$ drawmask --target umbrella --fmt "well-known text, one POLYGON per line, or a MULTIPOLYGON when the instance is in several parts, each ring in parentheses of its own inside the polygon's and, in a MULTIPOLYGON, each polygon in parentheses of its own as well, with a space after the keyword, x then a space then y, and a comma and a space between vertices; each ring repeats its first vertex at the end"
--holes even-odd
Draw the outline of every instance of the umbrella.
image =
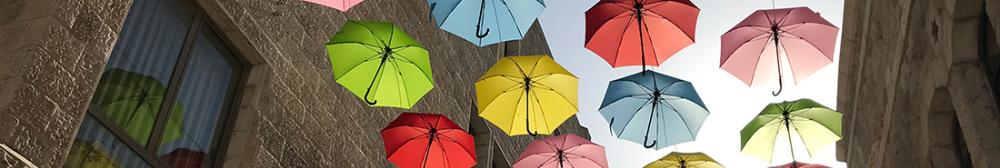
POLYGON ((700 10, 688 0, 601 0, 586 12, 586 47, 603 58, 613 67, 640 65, 644 67, 648 65, 658 66, 678 51, 694 43, 696 21, 700 10))
POLYGON ((608 168, 604 147, 588 140, 573 134, 567 134, 565 135, 555 136, 536 140, 528 145, 513 166, 515 168, 560 168, 564 167, 571 168, 608 168))
POLYGON ((434 87, 428 51, 401 29, 392 23, 360 21, 347 21, 326 46, 337 83, 338 82, 357 96, 361 97, 371 106, 397 107, 407 109, 411 108, 419 99, 434 87))
POLYGON ((695 90, 691 83, 686 81, 662 74, 650 71, 646 71, 615 80, 610 82, 603 101, 599 111, 609 123, 613 133, 617 133, 617 137, 637 143, 641 142, 645 147, 659 149, 679 143, 693 141, 709 112, 695 90))
MULTIPOLYGON (((801 99, 794 101, 770 104, 764 108, 760 114, 759 114, 744 127, 741 132, 741 148, 742 152, 763 159, 770 161, 772 156, 776 138, 787 138, 791 149, 792 137, 792 131, 796 132, 799 138, 806 147, 807 151, 811 156, 828 145, 833 143, 841 138, 841 113, 832 110, 812 100, 806 99, 801 99)), ((792 158, 794 161, 794 153, 791 153, 792 158)))
POLYGON ((301 0, 304 1, 309 2, 321 5, 340 10, 345 12, 351 8, 352 7, 362 2, 364 0, 301 0))
POLYGON ((437 22, 438 27, 458 36, 480 47, 500 42, 522 39, 532 25, 545 7, 543 0, 428 0, 432 16, 437 22))
POLYGON ((830 168, 830 167, 823 165, 818 164, 814 164, 798 162, 792 162, 790 163, 778 166, 770 167, 773 168, 830 168))
POLYGON ((90 168, 94 167, 107 168, 114 168, 121 167, 112 158, 109 152, 104 149, 103 144, 96 142, 76 140, 72 146, 66 159, 63 167, 68 168, 90 168))
POLYGON ((203 164, 205 156, 205 152, 201 151, 184 148, 175 149, 166 155, 160 157, 163 160, 171 165, 171 167, 178 168, 190 168, 203 167, 203 164))
POLYGON ((481 117, 492 123, 511 136, 516 135, 528 134, 533 136, 537 134, 549 134, 566 120, 577 112, 577 96, 578 78, 570 73, 549 57, 544 55, 535 55, 533 56, 514 56, 502 58, 492 67, 475 83, 479 113, 481 117), (526 122, 514 122, 522 120, 526 122))
POLYGON ((643 167, 646 168, 723 168, 723 166, 713 159, 705 154, 700 152, 690 153, 673 152, 651 163, 643 167))
POLYGON ((765 10, 759 10, 753 13, 726 33, 721 37, 722 45, 720 67, 751 86, 755 86, 761 81, 769 81, 774 79, 774 75, 777 74, 779 85, 779 90, 771 94, 777 96, 783 88, 781 67, 780 50, 784 52, 796 82, 798 83, 825 65, 832 63, 834 48, 836 44, 838 29, 815 12, 806 7, 765 10), (774 54, 776 59, 767 59, 761 57, 774 54))
MULTIPOLYGON (((121 69, 116 68, 105 71, 102 79, 95 91, 92 105, 96 110, 104 113, 106 117, 114 121, 117 125, 122 126, 127 134, 141 145, 146 145, 151 134, 157 115, 161 109, 167 89, 160 81, 153 77, 121 69)), ((183 107, 178 103, 174 103, 162 137, 161 145, 181 138, 183 121, 183 107)))
POLYGON ((436 168, 468 168, 476 165, 474 140, 472 136, 446 117, 438 114, 403 113, 380 132, 386 149, 386 154, 389 161, 402 168, 423 168, 427 167, 436 168))

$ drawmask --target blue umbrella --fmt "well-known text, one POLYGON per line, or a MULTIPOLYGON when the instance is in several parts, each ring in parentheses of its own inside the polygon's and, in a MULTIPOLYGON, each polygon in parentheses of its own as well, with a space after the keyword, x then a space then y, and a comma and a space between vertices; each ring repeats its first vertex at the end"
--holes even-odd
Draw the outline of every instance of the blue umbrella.
POLYGON ((438 27, 463 38, 475 44, 480 47, 501 42, 522 39, 542 11, 545 7, 543 0, 428 0, 431 10, 431 15, 435 18, 438 27))
POLYGON ((645 147, 659 149, 683 142, 693 141, 709 113, 691 83, 686 81, 662 74, 650 71, 645 71, 618 79, 610 82, 602 104, 599 110, 604 117, 609 123, 613 133, 619 138, 638 143, 642 143, 645 147))

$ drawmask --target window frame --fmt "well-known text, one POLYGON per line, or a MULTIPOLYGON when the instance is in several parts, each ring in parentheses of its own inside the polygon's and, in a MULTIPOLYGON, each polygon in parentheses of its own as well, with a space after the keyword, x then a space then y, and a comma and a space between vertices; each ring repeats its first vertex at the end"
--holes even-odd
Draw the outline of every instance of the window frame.
MULTIPOLYGON (((243 89, 247 82, 250 72, 251 66, 242 51, 238 50, 209 15, 197 0, 187 0, 191 3, 193 11, 191 23, 188 28, 176 63, 173 68, 164 98, 163 104, 172 104, 176 102, 186 74, 188 64, 191 60, 193 47, 198 35, 204 30, 210 31, 215 34, 216 40, 223 44, 224 49, 229 51, 231 55, 224 58, 234 67, 234 74, 229 80, 230 86, 226 92, 228 98, 223 103, 223 108, 219 113, 220 118, 216 121, 211 148, 206 151, 205 159, 213 162, 207 167, 223 167, 225 153, 228 149, 228 144, 232 135, 232 131, 239 112, 239 103, 243 94, 243 89)), ((84 117, 90 117, 107 131, 131 150, 141 159, 150 166, 154 168, 167 168, 171 166, 158 156, 162 136, 173 107, 168 105, 161 105, 154 122, 149 140, 144 147, 128 135, 124 128, 118 125, 111 119, 99 112, 88 108, 84 117)), ((130 19, 127 14, 124 19, 130 19)))

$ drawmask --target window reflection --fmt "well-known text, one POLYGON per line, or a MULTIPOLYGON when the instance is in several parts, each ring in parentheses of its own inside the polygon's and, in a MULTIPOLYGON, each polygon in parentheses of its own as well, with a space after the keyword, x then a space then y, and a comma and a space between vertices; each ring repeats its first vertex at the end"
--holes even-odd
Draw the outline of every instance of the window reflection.
POLYGON ((84 120, 78 133, 77 138, 74 142, 64 165, 65 168, 146 168, 151 167, 124 143, 109 132, 107 128, 101 125, 88 115, 84 120))

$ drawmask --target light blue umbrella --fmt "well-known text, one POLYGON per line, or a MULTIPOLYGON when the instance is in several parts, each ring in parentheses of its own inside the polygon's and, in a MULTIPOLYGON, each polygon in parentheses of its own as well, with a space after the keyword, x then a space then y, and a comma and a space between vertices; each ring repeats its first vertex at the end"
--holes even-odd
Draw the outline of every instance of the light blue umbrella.
POLYGON ((501 42, 522 39, 542 11, 545 7, 543 0, 428 0, 431 10, 431 14, 437 22, 437 26, 442 29, 465 39, 480 47, 501 42))
POLYGON ((618 79, 610 82, 602 104, 599 110, 610 125, 612 132, 616 134, 618 138, 642 144, 647 148, 659 149, 676 144, 694 140, 702 124, 709 113, 691 83, 686 81, 662 74, 650 71, 646 71, 618 79))

